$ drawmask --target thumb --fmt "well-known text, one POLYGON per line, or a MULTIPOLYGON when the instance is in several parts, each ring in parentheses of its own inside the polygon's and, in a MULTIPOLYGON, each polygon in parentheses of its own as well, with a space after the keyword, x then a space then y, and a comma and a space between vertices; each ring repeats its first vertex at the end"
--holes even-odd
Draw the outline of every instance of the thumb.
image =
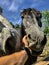
POLYGON ((27 36, 25 35, 22 40, 22 41, 24 44, 24 45, 28 47, 29 45, 27 40, 27 36))

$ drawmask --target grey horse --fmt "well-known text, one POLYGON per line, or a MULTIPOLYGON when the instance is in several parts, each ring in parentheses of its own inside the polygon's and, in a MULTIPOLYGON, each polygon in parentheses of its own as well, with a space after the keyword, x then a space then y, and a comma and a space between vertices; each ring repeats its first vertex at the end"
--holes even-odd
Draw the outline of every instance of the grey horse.
POLYGON ((22 24, 21 25, 21 40, 26 34, 27 36, 28 44, 29 46, 32 50, 32 55, 30 59, 29 57, 29 61, 28 59, 25 65, 30 65, 35 62, 39 54, 40 55, 41 54, 43 50, 47 40, 46 38, 46 34, 45 36, 43 32, 41 29, 42 25, 41 21, 41 17, 42 17, 41 13, 33 8, 28 8, 21 11, 22 24))

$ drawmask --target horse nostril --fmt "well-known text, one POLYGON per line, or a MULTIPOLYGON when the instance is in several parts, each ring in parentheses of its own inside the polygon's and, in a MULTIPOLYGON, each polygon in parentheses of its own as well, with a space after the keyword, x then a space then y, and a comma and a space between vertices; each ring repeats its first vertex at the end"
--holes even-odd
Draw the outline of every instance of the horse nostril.
POLYGON ((31 37, 29 33, 28 37, 31 39, 31 37))
POLYGON ((35 41, 34 38, 33 41, 35 41))
POLYGON ((24 17, 25 16, 22 16, 22 20, 24 17))

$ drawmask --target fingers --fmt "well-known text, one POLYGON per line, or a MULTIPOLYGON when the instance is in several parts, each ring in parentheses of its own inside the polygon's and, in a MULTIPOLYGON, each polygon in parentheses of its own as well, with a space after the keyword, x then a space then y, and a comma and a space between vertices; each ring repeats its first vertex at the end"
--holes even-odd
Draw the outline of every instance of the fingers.
POLYGON ((28 45, 27 36, 25 35, 22 40, 23 44, 24 42, 25 47, 26 47, 30 46, 28 45))
POLYGON ((32 50, 29 48, 29 44, 27 38, 27 36, 25 35, 22 40, 23 44, 24 42, 25 47, 27 47, 30 51, 31 55, 32 54, 32 50))

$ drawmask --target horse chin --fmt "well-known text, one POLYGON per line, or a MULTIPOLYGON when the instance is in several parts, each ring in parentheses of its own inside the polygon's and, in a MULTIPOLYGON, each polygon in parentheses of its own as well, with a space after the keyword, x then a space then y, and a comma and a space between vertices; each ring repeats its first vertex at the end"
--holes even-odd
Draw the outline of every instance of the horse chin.
POLYGON ((31 42, 30 46, 31 49, 38 52, 42 50, 43 48, 43 46, 34 44, 35 45, 31 45, 32 44, 31 42))
POLYGON ((35 43, 34 42, 30 42, 29 45, 29 47, 32 47, 35 43))

